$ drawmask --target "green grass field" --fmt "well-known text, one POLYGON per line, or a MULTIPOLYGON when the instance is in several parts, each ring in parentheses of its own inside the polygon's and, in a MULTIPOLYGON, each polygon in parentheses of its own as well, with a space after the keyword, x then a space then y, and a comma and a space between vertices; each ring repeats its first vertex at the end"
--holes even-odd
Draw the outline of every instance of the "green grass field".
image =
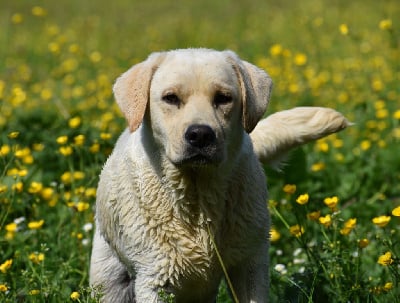
MULTIPOLYGON (((175 48, 200 47, 234 50, 243 58, 265 69, 274 79, 275 86, 268 113, 296 106, 327 106, 339 110, 356 124, 344 131, 295 150, 280 174, 267 168, 270 196, 269 204, 273 223, 271 234, 271 302, 400 302, 400 5, 397 0, 374 1, 325 1, 321 0, 283 1, 182 1, 149 0, 83 1, 17 0, 0 2, 0 302, 97 302, 90 295, 88 284, 88 266, 93 228, 93 209, 99 172, 125 123, 113 99, 111 88, 115 78, 133 64, 142 60, 153 51, 175 48)), ((231 302, 223 285, 217 302, 231 302)))

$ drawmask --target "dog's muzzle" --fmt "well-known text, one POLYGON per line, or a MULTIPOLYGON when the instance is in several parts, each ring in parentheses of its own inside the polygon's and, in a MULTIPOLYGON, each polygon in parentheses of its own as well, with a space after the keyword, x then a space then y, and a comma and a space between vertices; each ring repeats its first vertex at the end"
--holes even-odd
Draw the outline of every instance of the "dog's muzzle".
POLYGON ((184 135, 184 138, 187 145, 186 150, 184 163, 203 164, 211 163, 218 162, 220 157, 218 151, 218 144, 216 135, 214 131, 210 126, 201 124, 195 124, 188 127, 184 135))

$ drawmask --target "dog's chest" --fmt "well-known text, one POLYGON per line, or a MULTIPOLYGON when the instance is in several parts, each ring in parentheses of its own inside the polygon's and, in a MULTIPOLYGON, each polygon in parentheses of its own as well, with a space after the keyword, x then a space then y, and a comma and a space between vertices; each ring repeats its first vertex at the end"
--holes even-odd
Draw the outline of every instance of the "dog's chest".
POLYGON ((152 187, 150 182, 138 189, 140 194, 137 207, 138 220, 136 228, 141 230, 142 237, 137 239, 136 249, 140 249, 144 251, 152 251, 152 259, 161 260, 152 264, 158 277, 157 283, 161 284, 169 282, 173 284, 178 284, 182 281, 193 280, 209 280, 211 276, 215 275, 220 272, 220 266, 216 257, 213 241, 218 242, 220 235, 216 232, 223 222, 224 207, 224 196, 221 190, 198 191, 192 188, 187 184, 180 184, 183 186, 176 186, 173 190, 169 187, 163 186, 152 187))

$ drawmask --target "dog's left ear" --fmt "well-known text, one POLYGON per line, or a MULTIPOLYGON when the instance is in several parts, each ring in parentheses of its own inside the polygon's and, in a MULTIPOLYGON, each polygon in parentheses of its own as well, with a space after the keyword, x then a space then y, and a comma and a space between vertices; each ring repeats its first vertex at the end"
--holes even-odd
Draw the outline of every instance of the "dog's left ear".
POLYGON ((243 107, 242 122, 245 130, 248 134, 253 130, 266 111, 270 98, 272 87, 272 80, 268 74, 263 70, 254 65, 242 60, 233 52, 227 50, 228 58, 232 63, 239 80, 241 87, 243 107))
POLYGON ((135 65, 117 79, 113 87, 113 90, 116 100, 128 123, 130 131, 133 132, 138 128, 142 121, 145 113, 149 97, 150 84, 155 71, 165 56, 165 53, 152 53, 145 61, 135 65))

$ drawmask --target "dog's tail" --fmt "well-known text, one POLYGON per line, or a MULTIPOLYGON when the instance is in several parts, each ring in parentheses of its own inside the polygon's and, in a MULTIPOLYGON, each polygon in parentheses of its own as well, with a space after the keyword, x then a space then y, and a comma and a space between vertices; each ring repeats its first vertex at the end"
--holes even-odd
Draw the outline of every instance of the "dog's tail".
POLYGON ((315 140, 344 129, 351 124, 342 114, 330 108, 316 107, 297 107, 293 109, 277 112, 260 121, 250 135, 252 141, 254 146, 254 150, 261 162, 269 164, 274 167, 278 167, 280 162, 284 159, 288 151, 293 148, 310 141, 315 140))

